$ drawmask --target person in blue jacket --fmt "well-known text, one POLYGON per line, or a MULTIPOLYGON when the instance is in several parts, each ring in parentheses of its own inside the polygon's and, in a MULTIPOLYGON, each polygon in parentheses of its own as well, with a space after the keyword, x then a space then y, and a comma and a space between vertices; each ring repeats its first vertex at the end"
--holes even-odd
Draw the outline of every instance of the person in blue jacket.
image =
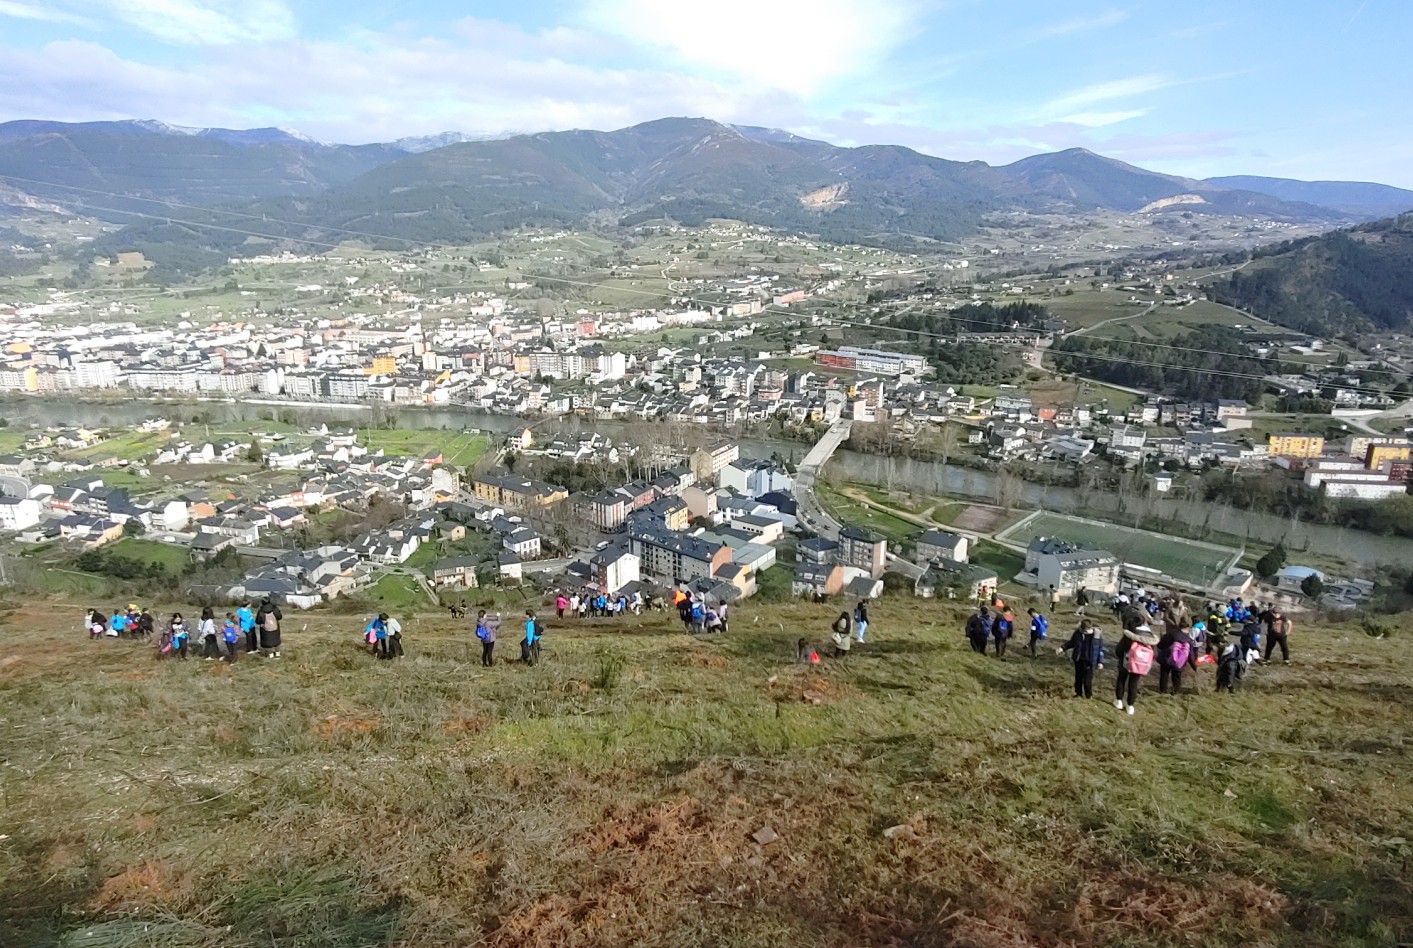
POLYGON ((1078 625, 1069 640, 1056 651, 1057 656, 1069 650, 1074 667, 1074 688, 1076 697, 1093 698, 1093 681, 1095 669, 1103 669, 1104 651, 1104 643, 1101 630, 1088 619, 1084 619, 1078 625))
POLYGON ((387 629, 384 615, 379 614, 372 619, 364 630, 365 640, 371 645, 372 653, 376 658, 384 659, 388 657, 387 650, 387 629))
POLYGON ((244 638, 246 651, 251 654, 258 652, 258 642, 256 631, 255 615, 250 603, 246 603, 239 608, 236 613, 236 619, 240 630, 244 638))
POLYGON ((528 665, 536 665, 540 659, 541 649, 542 627, 533 609, 526 609, 525 636, 521 644, 521 661, 528 665))
POLYGON ((1030 635, 1028 645, 1028 650, 1033 658, 1037 656, 1038 643, 1046 640, 1048 632, 1048 621, 1045 616, 1037 612, 1033 607, 1027 610, 1030 620, 1030 635))

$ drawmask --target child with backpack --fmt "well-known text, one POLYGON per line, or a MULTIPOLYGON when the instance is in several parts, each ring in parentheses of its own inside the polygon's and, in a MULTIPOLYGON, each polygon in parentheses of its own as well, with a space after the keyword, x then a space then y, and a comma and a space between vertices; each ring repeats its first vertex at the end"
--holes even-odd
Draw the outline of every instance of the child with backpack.
POLYGON ((1217 659, 1217 675, 1216 688, 1218 692, 1225 690, 1229 694, 1234 693, 1236 688, 1243 681, 1246 669, 1245 652, 1240 641, 1227 641, 1220 648, 1217 659))
POLYGON ((1190 668, 1195 672, 1197 668, 1196 662, 1197 648, 1188 630, 1187 619, 1181 619, 1175 624, 1171 625, 1159 643, 1157 653, 1160 666, 1159 689, 1160 693, 1166 693, 1170 680, 1174 696, 1179 693, 1184 668, 1190 668))
POLYGON ((980 654, 985 654, 987 642, 991 636, 994 626, 994 621, 987 607, 982 605, 976 614, 969 617, 965 629, 966 636, 973 650, 980 654))
POLYGON ((238 652, 237 644, 240 636, 238 624, 233 613, 227 613, 222 631, 222 636, 227 652, 226 661, 233 664, 237 660, 238 652))
POLYGON ((482 644, 482 654, 481 663, 483 667, 493 667, 494 662, 493 655, 496 639, 496 627, 499 623, 493 623, 488 619, 485 611, 481 610, 478 614, 474 633, 476 637, 482 644))
POLYGON ((1037 656, 1038 644, 1046 640, 1048 631, 1048 621, 1045 616, 1039 613, 1033 608, 1029 608, 1027 612, 1030 618, 1030 636, 1027 648, 1033 658, 1037 656))
POLYGON ((1126 707, 1128 715, 1134 715, 1141 682, 1151 668, 1154 660, 1158 637, 1145 622, 1130 628, 1126 628, 1115 650, 1115 656, 1119 663, 1115 692, 1115 708, 1122 710, 1126 707))
POLYGON ((997 658, 1003 657, 1013 631, 1014 619, 1012 612, 1007 608, 1003 608, 1002 612, 996 617, 993 623, 993 630, 995 653, 997 658))
POLYGON ((1068 642, 1056 651, 1057 656, 1070 650, 1075 672, 1074 688, 1076 697, 1092 698, 1093 690, 1093 680, 1095 669, 1103 669, 1104 651, 1103 632, 1087 618, 1079 623, 1068 642))

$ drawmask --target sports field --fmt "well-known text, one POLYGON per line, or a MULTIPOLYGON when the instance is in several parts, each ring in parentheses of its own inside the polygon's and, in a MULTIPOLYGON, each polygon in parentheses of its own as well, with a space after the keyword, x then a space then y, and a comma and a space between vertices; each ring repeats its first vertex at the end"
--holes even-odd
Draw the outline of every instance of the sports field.
POLYGON ((1007 542, 1024 545, 1036 537, 1056 537, 1085 547, 1108 550, 1128 564, 1155 570, 1180 581, 1206 587, 1221 578, 1240 555, 1240 550, 1101 522, 1041 511, 1034 513, 997 537, 1007 542))

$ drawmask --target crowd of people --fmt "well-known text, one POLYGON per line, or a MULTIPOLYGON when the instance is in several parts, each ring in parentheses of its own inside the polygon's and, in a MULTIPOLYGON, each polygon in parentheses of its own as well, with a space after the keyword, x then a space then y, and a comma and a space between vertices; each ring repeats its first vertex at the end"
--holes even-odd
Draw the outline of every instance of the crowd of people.
POLYGON ((91 639, 110 637, 138 639, 151 642, 160 624, 161 632, 155 643, 158 657, 186 661, 190 655, 192 635, 196 636, 203 660, 235 662, 242 653, 276 659, 282 658, 281 608, 266 596, 258 606, 248 602, 219 618, 212 607, 205 607, 193 627, 180 612, 175 612, 163 623, 148 609, 129 603, 126 608, 116 608, 110 615, 99 609, 90 608, 85 611, 84 624, 91 639))
MULTIPOLYGON (((1195 608, 1179 594, 1160 595, 1139 588, 1119 594, 1107 602, 1118 632, 1111 645, 1101 626, 1102 600, 1085 590, 1076 599, 1077 625, 1054 653, 1072 662, 1075 697, 1093 698, 1096 673, 1110 660, 1115 665, 1114 706, 1135 715, 1143 683, 1156 665, 1159 694, 1179 694, 1203 664, 1215 666, 1217 691, 1235 692, 1255 664, 1271 661, 1278 650, 1282 662, 1289 663, 1292 619, 1273 604, 1246 603, 1240 597, 1195 608)), ((193 624, 175 612, 163 624, 154 613, 133 603, 112 610, 86 609, 84 624, 90 638, 125 637, 150 641, 161 629, 156 645, 159 656, 185 661, 198 646, 202 660, 236 662, 242 654, 281 658, 283 612, 268 596, 257 605, 251 601, 221 616, 207 606, 193 624)), ((1020 623, 1028 635, 1024 652, 1036 659, 1048 639, 1059 598, 1052 588, 1050 618, 1031 606, 1019 615, 997 592, 989 591, 965 622, 964 635, 972 651, 1004 660, 1020 623)), ((642 594, 609 596, 588 589, 582 594, 556 591, 552 600, 557 618, 613 618, 666 607, 666 601, 644 600, 642 594)), ((697 636, 728 632, 731 607, 677 587, 669 597, 686 632, 697 636)), ((828 629, 833 658, 843 658, 865 641, 870 627, 868 600, 859 600, 852 610, 841 611, 828 629)), ((391 661, 404 655, 402 623, 385 612, 380 612, 363 627, 363 643, 374 658, 391 661)), ((473 628, 484 668, 495 665, 495 647, 504 623, 501 614, 479 610, 473 628)), ((540 663, 545 627, 535 610, 525 609, 519 659, 528 666, 540 663)), ((803 636, 796 643, 797 662, 820 663, 820 649, 803 636)))
MULTIPOLYGON (((1119 634, 1111 649, 1115 665, 1114 708, 1135 715, 1142 683, 1157 665, 1159 694, 1180 694, 1186 674, 1208 664, 1216 667, 1216 690, 1232 693, 1241 685, 1251 665, 1271 661, 1277 648, 1282 662, 1288 663, 1292 619, 1273 604, 1260 605, 1235 598, 1227 602, 1211 602, 1196 611, 1179 595, 1155 595, 1141 589, 1115 596, 1109 605, 1119 634)), ((1075 697, 1092 698, 1095 671, 1102 670, 1111 651, 1097 618, 1084 614, 1095 598, 1088 594, 1076 600, 1078 624, 1055 654, 1068 656, 1073 665, 1075 697)), ((991 645, 997 658, 1004 657, 1017 620, 1008 604, 993 592, 967 620, 963 632, 972 650, 985 655, 991 645)), ((1024 615, 1029 624, 1028 653, 1035 658, 1048 635, 1050 619, 1029 607, 1024 615)), ((834 626, 836 636, 846 614, 834 626)), ((1052 592, 1052 615, 1057 602, 1052 592)))

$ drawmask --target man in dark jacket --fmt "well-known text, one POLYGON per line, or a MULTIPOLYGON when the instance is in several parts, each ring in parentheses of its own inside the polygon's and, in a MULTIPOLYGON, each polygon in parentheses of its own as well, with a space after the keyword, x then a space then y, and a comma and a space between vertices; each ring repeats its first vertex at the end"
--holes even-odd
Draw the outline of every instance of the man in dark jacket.
POLYGON ((988 641, 993 633, 994 622, 987 607, 981 606, 979 611, 968 619, 965 630, 966 635, 973 650, 981 654, 985 654, 988 641))
POLYGON ((261 650, 270 658, 280 659, 282 613, 278 605, 274 604, 269 596, 265 596, 256 615, 256 626, 259 632, 261 650))
POLYGON ((1086 618, 1077 626, 1068 642, 1063 645, 1057 650, 1057 655, 1070 650, 1075 672, 1074 688, 1076 697, 1092 698, 1094 670, 1103 668, 1104 650, 1104 643, 1101 631, 1086 618))

